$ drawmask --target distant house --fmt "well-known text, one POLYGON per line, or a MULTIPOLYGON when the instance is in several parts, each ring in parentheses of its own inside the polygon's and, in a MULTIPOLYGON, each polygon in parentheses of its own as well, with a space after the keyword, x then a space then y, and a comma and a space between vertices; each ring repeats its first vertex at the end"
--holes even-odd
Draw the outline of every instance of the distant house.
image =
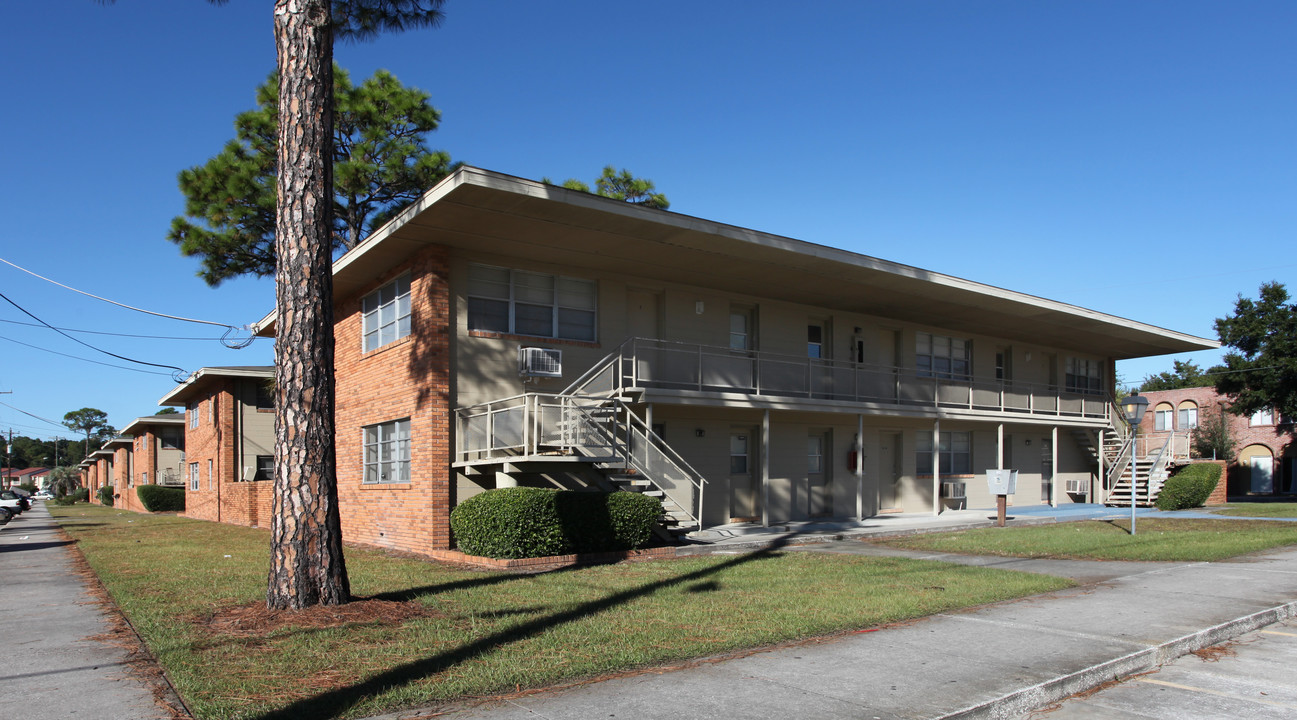
POLYGON ((6 489, 29 483, 39 488, 43 486, 50 469, 45 467, 33 467, 18 469, 6 468, 0 476, 0 486, 6 489))
POLYGON ((1141 393, 1149 399, 1149 408, 1141 424, 1141 434, 1151 438, 1174 436, 1191 437, 1209 413, 1223 413, 1234 441, 1236 455, 1227 466, 1229 494, 1235 496, 1250 495, 1297 494, 1297 434, 1292 419, 1279 416, 1273 408, 1260 411, 1249 416, 1239 416, 1228 412, 1229 399, 1218 394, 1212 386, 1141 393))
POLYGON ((258 527, 269 526, 273 486, 274 396, 273 390, 274 368, 267 366, 203 367, 160 399, 160 405, 186 408, 184 414, 175 417, 184 424, 186 454, 183 471, 187 517, 258 527))
MULTIPOLYGON (((453 545, 447 516, 457 503, 486 489, 515 485, 638 489, 663 498, 670 525, 682 530, 739 521, 771 524, 815 518, 862 518, 890 512, 937 513, 948 507, 995 507, 983 477, 987 468, 1019 469, 1017 505, 1059 504, 1105 498, 1113 489, 1108 449, 1122 445, 1128 431, 1111 399, 1116 360, 1217 347, 1216 342, 1045 299, 825 246, 636 205, 464 166, 334 264, 337 477, 343 534, 346 540, 428 554, 453 545)), ((273 313, 258 324, 264 335, 275 331, 273 313)))

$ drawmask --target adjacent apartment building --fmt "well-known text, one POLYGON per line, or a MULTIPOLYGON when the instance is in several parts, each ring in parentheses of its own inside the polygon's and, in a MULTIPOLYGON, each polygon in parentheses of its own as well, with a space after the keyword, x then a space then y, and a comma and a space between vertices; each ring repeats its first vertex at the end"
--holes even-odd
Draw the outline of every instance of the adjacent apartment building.
MULTIPOLYGON (((993 467, 1020 471, 1014 504, 1056 504, 1102 498, 1110 489, 1105 453, 1128 433, 1111 401, 1116 360, 1217 347, 1211 340, 847 251, 596 196, 464 166, 334 264, 338 486, 345 539, 422 553, 452 547, 447 515, 457 503, 485 489, 513 485, 631 488, 658 494, 681 530, 739 521, 772 524, 815 518, 862 518, 890 512, 938 513, 950 506, 994 507, 981 475, 993 467)), ((274 314, 259 322, 260 333, 274 334, 274 314)))
POLYGON ((186 491, 185 516, 254 527, 269 527, 273 486, 274 398, 273 387, 274 369, 268 366, 203 367, 161 398, 160 405, 184 408, 184 414, 175 416, 184 428, 185 457, 179 471, 186 491))
POLYGON ((1149 399, 1149 410, 1141 424, 1141 434, 1151 437, 1174 435, 1190 438, 1211 414, 1222 413, 1235 444, 1235 454, 1227 466, 1228 492, 1230 496, 1285 494, 1297 494, 1297 432, 1291 419, 1281 417, 1272 407, 1244 417, 1228 412, 1229 401, 1210 387, 1197 387, 1141 393, 1149 399))

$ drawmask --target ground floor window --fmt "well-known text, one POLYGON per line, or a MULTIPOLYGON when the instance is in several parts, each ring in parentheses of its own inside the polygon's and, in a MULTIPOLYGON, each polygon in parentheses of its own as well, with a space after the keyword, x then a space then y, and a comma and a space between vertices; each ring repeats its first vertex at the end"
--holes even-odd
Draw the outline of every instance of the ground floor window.
POLYGON ((200 489, 199 463, 189 463, 190 479, 190 490, 195 491, 201 490, 200 489))
POLYGON ((256 473, 253 480, 260 481, 264 481, 273 480, 274 474, 274 460, 273 455, 258 455, 256 459, 256 473))
POLYGON ((364 457, 364 469, 363 482, 367 484, 376 483, 406 483, 410 481, 410 435, 409 418, 363 427, 364 457))
MULTIPOLYGON (((963 431, 940 432, 939 446, 935 455, 939 457, 941 474, 961 475, 972 473, 971 450, 971 432, 963 431)), ((919 431, 916 440, 916 472, 920 475, 934 475, 933 432, 919 431)))

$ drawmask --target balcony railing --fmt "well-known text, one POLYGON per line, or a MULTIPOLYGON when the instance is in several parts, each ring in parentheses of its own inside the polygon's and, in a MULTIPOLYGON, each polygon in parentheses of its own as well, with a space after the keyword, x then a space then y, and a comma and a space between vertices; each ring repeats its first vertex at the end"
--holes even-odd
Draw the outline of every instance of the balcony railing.
POLYGON ((960 408, 975 411, 1105 419, 1110 417, 1111 400, 1102 395, 1067 391, 1057 386, 956 377, 925 376, 903 368, 775 354, 639 338, 632 338, 580 378, 567 392, 604 396, 635 388, 730 393, 777 398, 797 398, 881 404, 901 407, 945 409, 960 408))

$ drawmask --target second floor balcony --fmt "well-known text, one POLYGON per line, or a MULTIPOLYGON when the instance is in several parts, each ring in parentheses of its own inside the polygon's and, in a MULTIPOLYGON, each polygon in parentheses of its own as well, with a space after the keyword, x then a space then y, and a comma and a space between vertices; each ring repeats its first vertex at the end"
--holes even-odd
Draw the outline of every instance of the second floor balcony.
POLYGON ((1115 412, 1107 395, 1068 390, 1058 386, 924 373, 912 369, 664 341, 633 337, 574 383, 569 392, 587 395, 615 395, 640 394, 650 401, 669 401, 672 396, 695 402, 708 400, 774 403, 815 404, 846 413, 862 408, 922 415, 933 413, 1079 419, 1088 424, 1106 424, 1115 412))

